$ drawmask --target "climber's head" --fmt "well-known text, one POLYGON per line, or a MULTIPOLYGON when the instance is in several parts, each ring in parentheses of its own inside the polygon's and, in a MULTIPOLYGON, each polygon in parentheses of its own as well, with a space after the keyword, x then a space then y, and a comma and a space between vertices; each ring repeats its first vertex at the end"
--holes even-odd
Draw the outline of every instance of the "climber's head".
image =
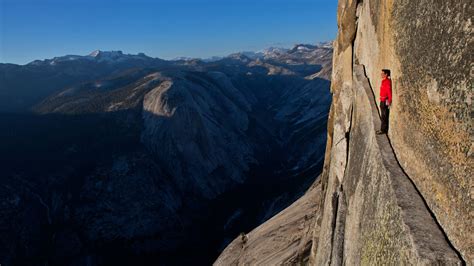
POLYGON ((382 79, 389 78, 390 78, 390 70, 388 69, 382 69, 381 76, 382 79))

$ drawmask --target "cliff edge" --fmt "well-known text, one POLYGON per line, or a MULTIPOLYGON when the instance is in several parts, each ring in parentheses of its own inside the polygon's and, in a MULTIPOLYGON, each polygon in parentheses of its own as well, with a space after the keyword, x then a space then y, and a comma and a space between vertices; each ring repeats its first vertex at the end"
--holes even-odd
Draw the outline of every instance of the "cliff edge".
POLYGON ((472 79, 473 31, 471 19, 474 14, 470 0, 446 1, 338 0, 338 37, 334 44, 333 66, 331 90, 333 98, 328 124, 328 137, 323 172, 320 178, 321 196, 316 209, 321 210, 315 219, 311 251, 306 262, 316 265, 407 265, 474 265, 474 236, 471 231, 473 227, 474 203, 472 174, 474 170, 474 150, 472 118, 472 79), (380 127, 378 104, 379 87, 381 82, 380 73, 384 67, 392 71, 393 105, 390 109, 389 135, 376 135, 375 131, 380 127))
POLYGON ((473 263, 474 241, 471 233, 474 209, 472 192, 473 154, 472 102, 472 83, 471 66, 473 50, 473 38, 471 20, 473 9, 469 1, 362 1, 340 0, 338 7, 338 31, 333 60, 332 87, 333 99, 328 126, 329 130, 323 180, 324 204, 318 248, 314 244, 312 259, 317 264, 330 264, 368 262, 431 264, 446 264, 473 263), (393 104, 390 111, 389 136, 375 136, 374 131, 379 128, 377 104, 381 79, 380 74, 382 68, 392 69, 393 104))

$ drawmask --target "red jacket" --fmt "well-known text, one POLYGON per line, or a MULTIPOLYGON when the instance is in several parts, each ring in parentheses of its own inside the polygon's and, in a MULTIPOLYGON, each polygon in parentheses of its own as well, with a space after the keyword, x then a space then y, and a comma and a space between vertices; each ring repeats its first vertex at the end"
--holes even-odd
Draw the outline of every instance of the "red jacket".
POLYGON ((392 95, 391 80, 387 78, 388 79, 383 79, 381 84, 380 91, 380 101, 383 102, 388 99, 390 105, 392 101, 392 95))

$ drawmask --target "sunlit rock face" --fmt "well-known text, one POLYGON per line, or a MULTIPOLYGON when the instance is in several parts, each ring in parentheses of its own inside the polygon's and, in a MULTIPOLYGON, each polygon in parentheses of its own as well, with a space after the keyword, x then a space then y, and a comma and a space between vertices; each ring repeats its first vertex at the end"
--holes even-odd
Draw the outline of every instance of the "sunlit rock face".
POLYGON ((472 195, 473 151, 472 106, 472 72, 471 59, 474 52, 472 28, 473 5, 468 1, 418 1, 340 0, 338 6, 338 36, 334 44, 331 90, 332 103, 328 120, 328 133, 324 166, 320 180, 321 196, 313 199, 319 204, 310 210, 301 205, 293 205, 272 219, 249 233, 245 242, 239 237, 232 242, 216 261, 217 266, 232 262, 242 264, 269 260, 276 264, 292 263, 318 265, 473 265, 474 239, 471 233, 474 203, 472 195), (390 69, 392 73, 393 104, 390 110, 389 135, 376 135, 375 131, 380 128, 378 101, 381 69, 390 69), (277 219, 290 212, 296 218, 311 210, 311 218, 315 222, 303 225, 292 220, 294 227, 305 228, 313 234, 311 243, 300 237, 289 224, 277 219), (291 234, 296 234, 293 242, 284 242, 291 234), (267 248, 276 242, 275 249, 267 248), (307 252, 307 245, 311 245, 311 252, 307 252))
POLYGON ((472 77, 470 73, 470 56, 473 52, 471 22, 473 11, 469 1, 420 2, 398 1, 345 1, 339 1, 338 16, 339 32, 334 51, 332 84, 333 102, 329 118, 327 151, 323 176, 324 203, 324 215, 320 222, 321 234, 315 237, 319 245, 313 249, 312 259, 316 264, 399 263, 430 264, 434 263, 457 264, 464 260, 469 264, 473 259, 472 217, 474 204, 471 196, 473 167, 472 148, 473 131, 471 117, 472 77), (389 138, 373 135, 379 124, 377 104, 381 80, 380 73, 384 67, 392 71, 393 105, 390 110, 389 138), (410 180, 404 186, 400 181, 410 180))

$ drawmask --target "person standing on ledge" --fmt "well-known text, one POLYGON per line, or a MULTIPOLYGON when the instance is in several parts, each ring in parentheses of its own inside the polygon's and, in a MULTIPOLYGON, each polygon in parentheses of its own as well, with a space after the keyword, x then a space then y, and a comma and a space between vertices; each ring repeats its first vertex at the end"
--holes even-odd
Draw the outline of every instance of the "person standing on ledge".
POLYGON ((381 121, 381 126, 380 130, 379 130, 375 133, 379 135, 382 134, 387 134, 388 132, 389 116, 389 108, 391 104, 392 100, 392 92, 390 74, 390 70, 386 69, 382 69, 381 75, 382 79, 380 90, 380 99, 381 121))

